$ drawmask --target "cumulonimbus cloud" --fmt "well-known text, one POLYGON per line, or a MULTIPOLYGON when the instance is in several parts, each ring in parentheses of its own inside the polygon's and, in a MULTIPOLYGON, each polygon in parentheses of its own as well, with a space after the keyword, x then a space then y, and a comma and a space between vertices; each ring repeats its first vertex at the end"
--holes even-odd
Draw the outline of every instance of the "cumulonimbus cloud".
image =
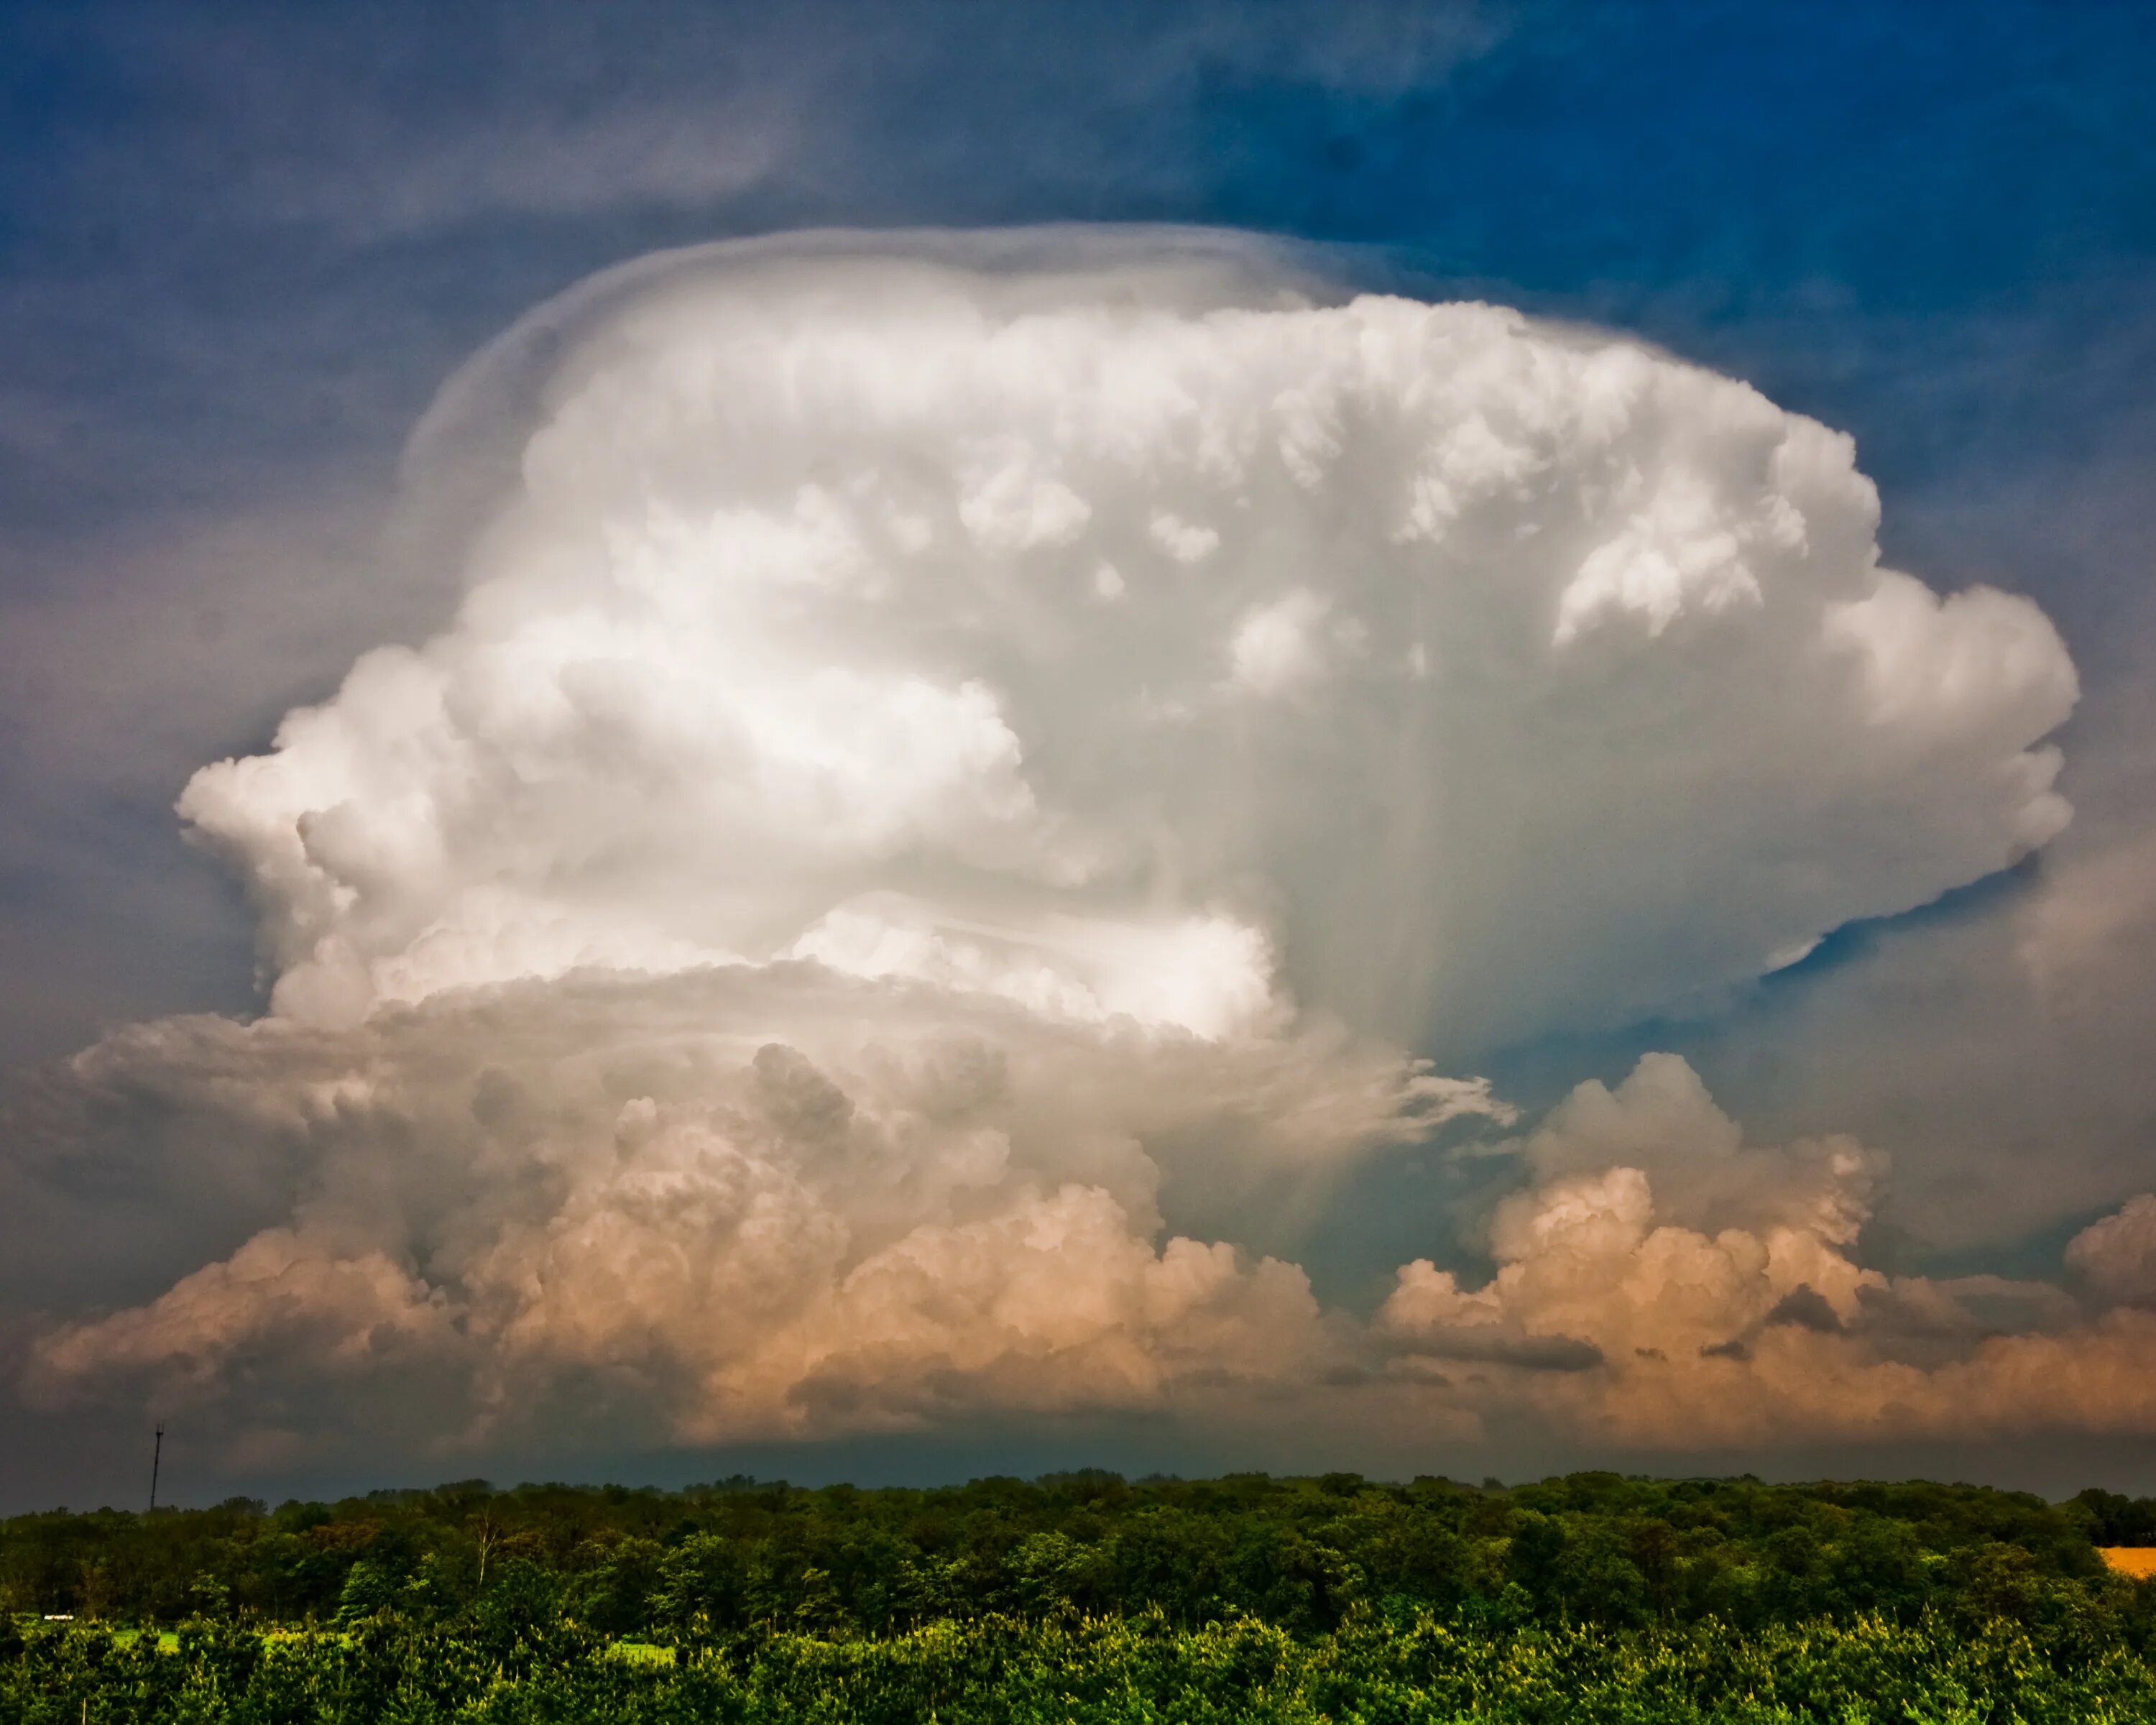
POLYGON ((1675 1350, 1708 1389, 1790 1346, 1836 1346, 1888 1284, 1849 1256, 1877 1159, 1845 1142, 1748 1153, 1686 1073, 1650 1065, 1618 1093, 1581 1091, 1522 1151, 1534 1183, 1499 1214, 1488 1288, 1411 1266, 1373 1327, 1322 1311, 1295 1266, 1160 1229, 1159 1186, 1180 1167, 1318 1169, 1502 1104, 1433 1070, 1525 1035, 1702 1000, 1788 962, 1842 922, 1911 907, 2041 846, 2067 819, 2046 737, 2076 698, 2072 665, 2034 605, 1984 588, 1942 597, 1878 562, 1876 496, 1845 439, 1732 382, 1623 341, 1488 307, 1348 294, 1265 247, 1213 235, 826 236, 705 249, 613 276, 516 331, 447 393, 411 460, 423 485, 472 450, 511 453, 464 557, 457 613, 430 640, 368 653, 330 701, 288 715, 268 753, 203 768, 179 804, 194 834, 241 870, 260 906, 272 1009, 255 1024, 187 1019, 119 1033, 50 1080, 44 1119, 117 1122, 149 1108, 174 1141, 247 1146, 291 1170, 285 1213, 156 1299, 47 1327, 29 1380, 54 1404, 144 1378, 245 1421, 248 1386, 424 1372, 454 1386, 449 1430, 495 1434, 541 1405, 608 1408, 682 1441, 921 1421, 956 1408, 1153 1405, 1188 1384, 1312 1383, 1346 1370, 1433 1394, 1430 1362, 1473 1361, 1542 1397, 1606 1397, 1675 1350))
POLYGON ((379 1001, 595 964, 652 971, 800 952, 848 968, 983 986, 1045 1008, 1233 1030, 1264 1009, 1274 987, 1372 1033, 1450 1050, 1652 1008, 1755 977, 1848 919, 1901 911, 2014 860, 2065 823, 2045 737, 2075 699, 2071 663, 2033 604, 1983 588, 1943 599, 1877 563, 1876 495, 1842 438, 1730 381, 1616 339, 1542 326, 1503 309, 1368 296, 1322 304, 1261 254, 1065 240, 1027 253, 946 239, 721 248, 631 277, 562 336, 453 625, 424 646, 369 654, 331 702, 290 715, 272 752, 198 773, 181 812, 257 889, 282 1013, 350 1023, 379 1001))

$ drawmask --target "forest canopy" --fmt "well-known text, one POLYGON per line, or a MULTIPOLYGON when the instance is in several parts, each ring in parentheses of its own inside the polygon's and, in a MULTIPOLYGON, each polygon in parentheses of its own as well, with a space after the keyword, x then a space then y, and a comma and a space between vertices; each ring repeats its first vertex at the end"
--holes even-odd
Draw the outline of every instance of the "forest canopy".
POLYGON ((1182 1627, 1247 1616, 1298 1635, 1329 1631, 1358 1607, 1408 1606, 1481 1620, 1630 1626, 1714 1619, 1738 1628, 1871 1614, 1910 1622, 1932 1607, 2028 1621, 2059 1591, 2108 1586, 2097 1547, 2156 1543, 2156 1502, 2092 1491, 2063 1504, 1989 1488, 1920 1483, 1770 1485, 1754 1479, 1657 1481, 1589 1472, 1507 1488, 1425 1477, 1402 1486, 1339 1473, 1313 1478, 1144 1479, 1086 1471, 928 1489, 803 1488, 740 1477, 680 1491, 536 1484, 499 1491, 481 1480, 275 1507, 240 1498, 208 1509, 28 1514, 0 1522, 0 1603, 8 1613, 169 1625, 192 1618, 328 1626, 381 1616, 439 1621, 513 1596, 521 1612, 569 1620, 604 1635, 673 1637, 776 1629, 882 1635, 951 1619, 1158 1615, 1182 1627))
POLYGON ((2110 1571, 2098 1548, 2156 1539, 2156 1502, 2090 1491, 2066 1503, 1971 1486, 1644 1480, 1593 1472, 1515 1486, 1242 1476, 1197 1481, 1086 1472, 930 1489, 802 1488, 739 1477, 681 1491, 541 1485, 500 1491, 480 1481, 272 1508, 242 1497, 206 1509, 24 1515, 0 1523, 0 1719, 53 1725, 88 1717, 311 1725, 366 1721, 1218 1720, 1827 1722, 1995 1718, 2065 1722, 2156 1717, 2156 1589, 2110 1571))

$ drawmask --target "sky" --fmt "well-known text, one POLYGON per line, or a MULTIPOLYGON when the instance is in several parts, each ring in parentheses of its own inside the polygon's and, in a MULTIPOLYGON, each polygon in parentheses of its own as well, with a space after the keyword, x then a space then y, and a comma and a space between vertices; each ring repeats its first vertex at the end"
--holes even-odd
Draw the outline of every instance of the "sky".
POLYGON ((2139 120, 2156 26, 2138 5, 1645 5, 970 6, 10 6, 0 38, 0 1508, 132 1502, 152 1420, 182 1502, 468 1477, 928 1479, 1077 1466, 1523 1476, 1560 1467, 1944 1476, 2156 1491, 2156 660, 2155 150, 2139 120))

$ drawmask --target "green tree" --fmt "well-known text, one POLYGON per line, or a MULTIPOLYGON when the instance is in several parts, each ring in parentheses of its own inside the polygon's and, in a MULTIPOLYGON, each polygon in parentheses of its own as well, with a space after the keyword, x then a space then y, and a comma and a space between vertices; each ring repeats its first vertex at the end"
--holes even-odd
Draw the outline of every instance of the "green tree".
POLYGON ((368 1558, 356 1560, 347 1573, 338 1599, 334 1620, 343 1627, 383 1615, 395 1606, 397 1584, 382 1567, 368 1558))

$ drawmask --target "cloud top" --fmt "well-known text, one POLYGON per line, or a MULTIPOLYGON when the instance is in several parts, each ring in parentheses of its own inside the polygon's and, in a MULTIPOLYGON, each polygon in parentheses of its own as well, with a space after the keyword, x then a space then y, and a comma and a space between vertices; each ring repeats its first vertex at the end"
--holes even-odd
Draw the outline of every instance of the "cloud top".
POLYGON ((452 625, 429 643, 368 655, 332 701, 288 719, 271 754, 204 769, 180 805, 198 834, 241 866, 261 898, 279 1012, 348 1024, 383 1001, 594 965, 655 972, 799 953, 873 973, 959 978, 1050 1010, 1176 1023, 1211 1035, 1247 1024, 1275 991, 1377 1034, 1468 1052, 1552 1027, 1662 1008, 1753 977, 1846 920, 1909 908, 2043 844, 2067 819, 2044 737, 2075 699, 2071 663, 2033 605, 1986 589, 1942 598, 1877 563, 1875 495, 1843 439, 1733 382, 1612 338, 1543 326, 1497 307, 1325 295, 1304 265, 1225 242, 1053 236, 724 247, 633 272, 550 319, 552 356, 452 625))

